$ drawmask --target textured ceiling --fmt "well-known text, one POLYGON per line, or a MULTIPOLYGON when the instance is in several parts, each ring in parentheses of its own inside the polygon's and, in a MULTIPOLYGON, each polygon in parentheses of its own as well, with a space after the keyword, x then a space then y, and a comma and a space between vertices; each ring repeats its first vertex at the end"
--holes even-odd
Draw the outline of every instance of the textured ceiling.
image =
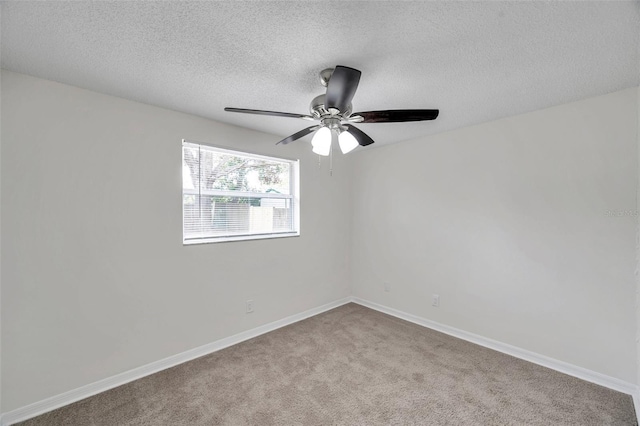
POLYGON ((2 68, 284 136, 310 125, 304 120, 224 113, 225 106, 307 113, 310 100, 324 91, 316 75, 321 69, 339 64, 362 70, 362 80, 353 102, 355 111, 403 108, 441 108, 440 117, 434 122, 360 125, 379 145, 431 134, 639 85, 639 3, 633 2, 181 2, 2 2, 2 68))

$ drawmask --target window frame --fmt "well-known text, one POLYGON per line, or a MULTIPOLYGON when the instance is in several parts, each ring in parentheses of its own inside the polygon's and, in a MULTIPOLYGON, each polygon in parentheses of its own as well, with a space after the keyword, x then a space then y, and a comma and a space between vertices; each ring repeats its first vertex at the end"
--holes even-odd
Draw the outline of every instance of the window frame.
POLYGON ((217 190, 185 189, 181 178, 182 241, 185 246, 213 243, 217 243, 295 237, 300 236, 300 160, 291 158, 279 157, 252 152, 226 146, 201 142, 182 138, 181 145, 181 171, 184 163, 184 148, 186 144, 196 147, 204 147, 212 151, 217 151, 229 155, 236 155, 261 160, 285 162, 289 163, 289 178, 290 194, 261 193, 241 191, 217 190), (216 236, 204 236, 200 238, 187 238, 185 232, 184 195, 200 195, 227 196, 251 198, 269 198, 290 200, 292 213, 292 231, 216 236))

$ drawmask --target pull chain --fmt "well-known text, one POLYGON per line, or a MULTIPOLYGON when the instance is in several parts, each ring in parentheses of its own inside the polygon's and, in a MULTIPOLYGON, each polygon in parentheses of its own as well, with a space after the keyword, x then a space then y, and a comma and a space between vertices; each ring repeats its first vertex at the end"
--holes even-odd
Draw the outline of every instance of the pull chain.
POLYGON ((332 176, 333 166, 333 147, 333 143, 330 148, 330 176, 332 176))

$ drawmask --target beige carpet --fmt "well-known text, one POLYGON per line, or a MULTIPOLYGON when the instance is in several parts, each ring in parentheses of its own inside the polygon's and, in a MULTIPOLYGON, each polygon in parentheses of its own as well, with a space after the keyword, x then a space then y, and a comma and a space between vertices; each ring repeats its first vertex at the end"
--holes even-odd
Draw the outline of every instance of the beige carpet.
POLYGON ((349 304, 218 352, 122 386, 22 423, 28 425, 263 425, 535 425, 635 425, 636 421, 631 397, 386 315, 355 304, 349 304))

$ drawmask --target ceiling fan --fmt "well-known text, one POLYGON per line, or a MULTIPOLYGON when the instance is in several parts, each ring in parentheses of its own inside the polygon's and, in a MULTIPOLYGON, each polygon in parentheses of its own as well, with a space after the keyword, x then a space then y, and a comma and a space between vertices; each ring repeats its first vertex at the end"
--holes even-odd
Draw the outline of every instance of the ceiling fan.
POLYGON ((351 123, 369 123, 402 122, 432 120, 438 118, 439 110, 435 109, 415 109, 370 111, 353 113, 351 102, 358 86, 361 75, 361 71, 348 67, 339 65, 334 68, 328 68, 320 72, 320 80, 322 85, 326 87, 326 94, 320 95, 313 99, 310 105, 310 115, 260 110, 234 108, 226 107, 225 111, 241 113, 297 118, 320 122, 281 140, 276 144, 287 144, 303 137, 311 133, 316 132, 312 140, 313 152, 325 156, 330 155, 333 135, 337 135, 339 145, 344 155, 359 146, 365 146, 375 143, 369 136, 356 127, 351 123))

